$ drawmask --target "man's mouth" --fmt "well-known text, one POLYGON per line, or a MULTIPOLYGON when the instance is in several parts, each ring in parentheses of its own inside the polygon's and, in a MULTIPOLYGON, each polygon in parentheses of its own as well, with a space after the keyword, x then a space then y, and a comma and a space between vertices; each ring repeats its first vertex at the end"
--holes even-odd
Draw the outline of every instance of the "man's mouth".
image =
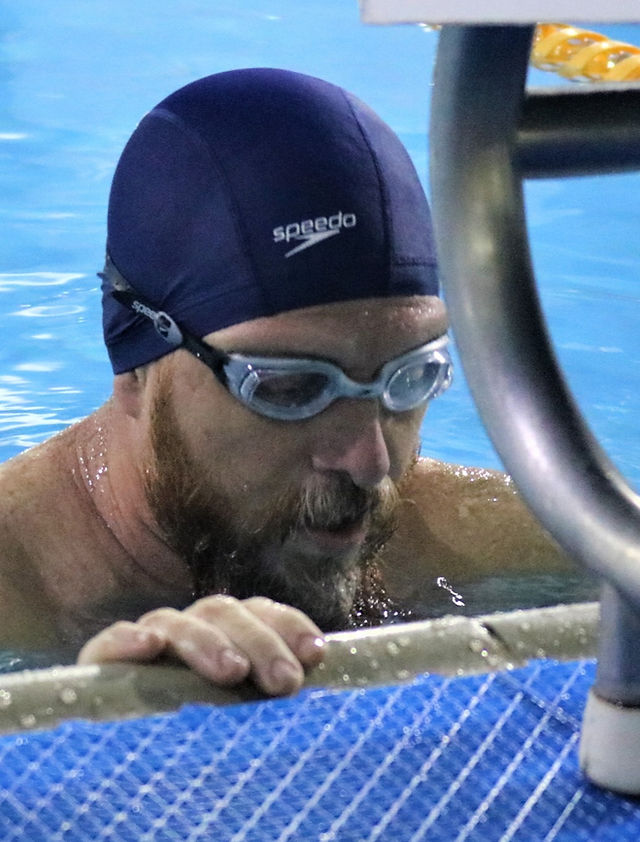
POLYGON ((364 543, 367 535, 367 517, 363 515, 329 523, 307 523, 299 534, 303 539, 307 539, 321 550, 332 553, 351 552, 364 543))

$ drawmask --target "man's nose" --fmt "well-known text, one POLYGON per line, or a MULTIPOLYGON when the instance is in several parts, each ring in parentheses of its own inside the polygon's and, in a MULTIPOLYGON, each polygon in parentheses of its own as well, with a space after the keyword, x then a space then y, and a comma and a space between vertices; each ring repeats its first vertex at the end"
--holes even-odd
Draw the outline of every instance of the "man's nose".
POLYGON ((380 419, 379 402, 372 400, 361 401, 341 401, 329 410, 332 417, 316 444, 312 458, 313 468, 319 471, 338 471, 347 473, 356 485, 363 488, 377 486, 390 472, 390 455, 380 419))

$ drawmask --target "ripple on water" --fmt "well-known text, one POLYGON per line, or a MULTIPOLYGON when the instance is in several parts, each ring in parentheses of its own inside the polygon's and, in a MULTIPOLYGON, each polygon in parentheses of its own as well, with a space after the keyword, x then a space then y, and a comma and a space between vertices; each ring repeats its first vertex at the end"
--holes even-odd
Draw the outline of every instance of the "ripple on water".
POLYGON ((24 273, 0 273, 0 293, 7 292, 19 288, 33 288, 59 286, 63 286, 72 281, 80 279, 85 276, 75 273, 45 272, 26 272, 24 273))
POLYGON ((84 312, 85 308, 79 305, 66 303, 64 304, 53 304, 33 306, 26 305, 21 309, 10 314, 11 315, 35 318, 47 318, 77 315, 84 312))

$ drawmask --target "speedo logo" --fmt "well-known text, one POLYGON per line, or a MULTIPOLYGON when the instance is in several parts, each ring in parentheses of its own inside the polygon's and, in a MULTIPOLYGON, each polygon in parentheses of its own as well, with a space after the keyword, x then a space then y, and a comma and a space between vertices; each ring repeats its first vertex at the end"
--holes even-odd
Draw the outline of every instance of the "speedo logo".
POLYGON ((152 309, 135 298, 131 304, 131 309, 140 314, 146 317, 152 321, 157 332, 165 341, 172 345, 180 345, 183 340, 182 332, 172 318, 163 311, 157 311, 152 309))
POLYGON ((138 300, 136 298, 131 304, 131 308, 136 312, 147 317, 148 318, 153 321, 155 320, 158 311, 153 310, 138 300))
POLYGON ((309 219, 280 226, 273 229, 273 243, 284 242, 288 243, 293 242, 300 243, 285 253, 284 257, 288 258, 329 238, 340 234, 343 228, 354 228, 357 223, 356 213, 345 213, 339 211, 329 217, 321 216, 314 219, 309 219))

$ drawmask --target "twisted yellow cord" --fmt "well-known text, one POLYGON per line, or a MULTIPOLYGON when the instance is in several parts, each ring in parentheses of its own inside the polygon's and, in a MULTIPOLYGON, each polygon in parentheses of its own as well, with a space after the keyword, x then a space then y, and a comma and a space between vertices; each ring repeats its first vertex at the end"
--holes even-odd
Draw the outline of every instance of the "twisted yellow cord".
POLYGON ((532 47, 531 62, 540 69, 556 72, 563 76, 576 80, 610 82, 640 79, 640 48, 609 39, 598 33, 563 24, 545 23, 537 26, 532 47))

